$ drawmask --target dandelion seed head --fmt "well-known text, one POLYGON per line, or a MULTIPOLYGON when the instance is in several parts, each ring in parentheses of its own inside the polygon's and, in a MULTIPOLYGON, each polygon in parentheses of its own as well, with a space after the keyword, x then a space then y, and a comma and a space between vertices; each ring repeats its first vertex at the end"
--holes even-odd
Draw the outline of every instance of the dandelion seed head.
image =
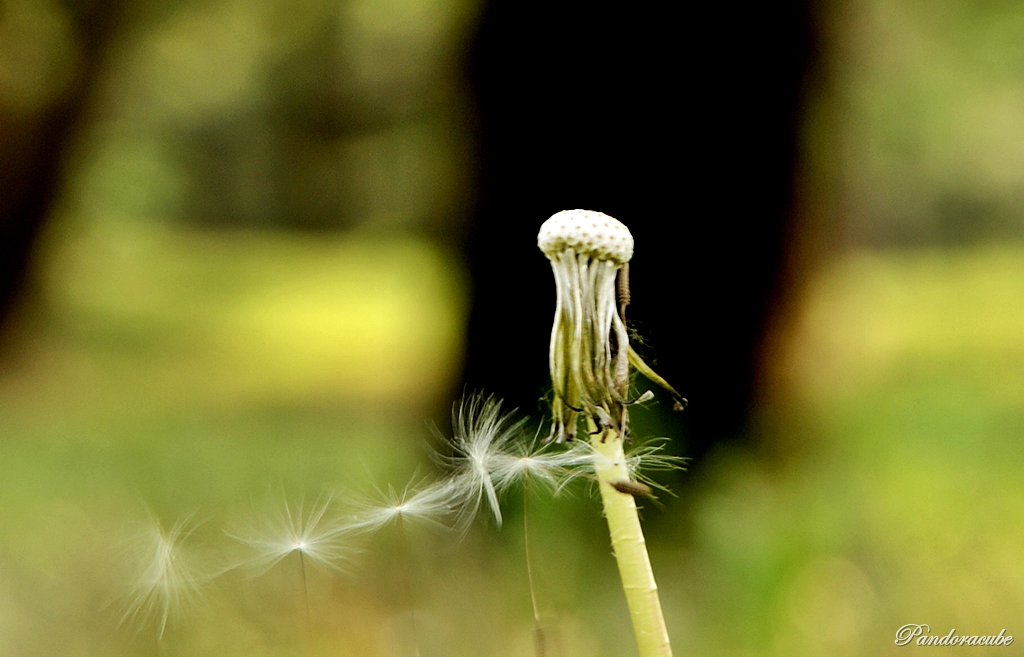
POLYGON ((614 218, 603 213, 578 209, 558 212, 543 223, 538 234, 538 247, 549 257, 567 249, 599 259, 612 260, 620 264, 628 262, 632 256, 634 245, 632 235, 626 226, 614 218))
POLYGON ((621 435, 625 432, 627 414, 625 406, 628 386, 628 334, 617 305, 616 281, 620 270, 632 257, 633 241, 627 227, 603 213, 571 209, 555 214, 542 225, 538 235, 538 245, 550 261, 556 284, 556 309, 549 350, 549 363, 554 395, 552 403, 553 421, 551 436, 559 442, 574 440, 579 416, 584 414, 602 427, 617 428, 621 435))

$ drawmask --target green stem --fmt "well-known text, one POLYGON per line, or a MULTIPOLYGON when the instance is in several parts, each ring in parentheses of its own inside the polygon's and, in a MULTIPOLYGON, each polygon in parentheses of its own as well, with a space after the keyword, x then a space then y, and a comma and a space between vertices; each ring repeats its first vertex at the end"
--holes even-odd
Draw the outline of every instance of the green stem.
POLYGON ((596 426, 591 422, 591 445, 603 458, 599 459, 595 467, 611 539, 637 642, 640 657, 671 657, 672 653, 655 581, 634 498, 615 489, 610 483, 630 480, 625 458, 622 438, 611 428, 595 434, 596 426))

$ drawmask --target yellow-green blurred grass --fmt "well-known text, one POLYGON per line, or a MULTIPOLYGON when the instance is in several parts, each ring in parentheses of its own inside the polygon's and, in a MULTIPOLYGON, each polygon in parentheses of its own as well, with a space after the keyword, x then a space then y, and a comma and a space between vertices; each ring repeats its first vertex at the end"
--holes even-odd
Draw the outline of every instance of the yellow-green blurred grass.
MULTIPOLYGON (((418 465, 427 474, 422 400, 442 384, 457 350, 461 306, 453 266, 440 251, 414 240, 288 238, 278 243, 254 234, 186 232, 161 226, 132 247, 84 248, 88 233, 53 250, 51 268, 38 287, 39 311, 21 321, 0 385, 0 651, 4 654, 153 655, 152 636, 118 630, 111 602, 126 574, 116 546, 146 519, 146 506, 171 524, 177 515, 200 509, 199 539, 214 545, 232 519, 271 490, 310 497, 325 489, 405 482, 418 465), (367 383, 337 369, 364 362, 394 363, 391 384, 367 383), (395 312, 378 311, 364 286, 387 266, 393 278, 380 288, 395 312), (401 321, 375 332, 361 332, 344 308, 401 321), (417 344, 436 355, 408 364, 389 355, 417 344), (349 335, 363 335, 362 352, 326 353, 349 335), (454 333, 446 333, 427 312, 445 301, 454 333), (265 308, 305 308, 274 320, 265 308)), ((972 249, 865 252, 844 257, 812 280, 776 360, 779 383, 764 398, 763 433, 753 448, 724 448, 692 478, 682 498, 644 509, 652 556, 677 654, 722 655, 870 655, 918 651, 893 645, 895 629, 905 623, 929 623, 935 632, 1012 633, 1024 607, 1024 500, 1021 391, 1024 338, 1024 247, 995 246, 972 249)), ((167 654, 270 655, 390 655, 408 638, 396 541, 386 535, 371 543, 348 577, 315 571, 310 581, 315 635, 304 640, 296 580, 287 562, 259 580, 231 574, 211 588, 207 603, 168 631, 167 654)), ((531 655, 530 616, 515 503, 500 534, 482 525, 463 540, 414 532, 412 549, 423 655, 531 655)), ((536 503, 535 556, 543 620, 566 657, 630 654, 632 640, 596 502, 577 489, 573 498, 536 503)), ((950 654, 987 654, 968 647, 950 654)))
MULTIPOLYGON (((217 551, 231 544, 223 532, 270 495, 310 501, 325 489, 345 496, 436 474, 428 458, 426 414, 448 404, 460 355, 464 289, 451 253, 412 237, 200 230, 158 222, 108 218, 57 222, 44 241, 33 292, 6 335, 0 393, 0 655, 151 655, 155 649, 155 626, 118 627, 124 595, 138 566, 126 560, 125 544, 157 516, 166 527, 195 512, 197 544, 217 551)), ((347 575, 314 571, 309 579, 314 633, 306 638, 296 570, 286 562, 260 578, 230 572, 208 588, 205 602, 170 624, 162 649, 172 655, 402 654, 410 640, 399 543, 393 531, 366 545, 347 575)), ((503 533, 481 525, 464 538, 411 532, 422 655, 531 654, 530 608, 515 510, 503 533)), ((598 654, 631 645, 624 605, 618 599, 613 562, 600 539, 596 567, 587 557, 602 520, 590 500, 537 502, 535 536, 543 615, 554 655, 598 654), (589 532, 568 519, 588 508, 589 532)))
POLYGON ((76 390, 61 402, 80 407, 110 402, 110 393, 129 396, 134 404, 222 406, 236 402, 367 402, 414 403, 456 373, 460 360, 464 290, 454 258, 427 241, 408 237, 383 238, 278 232, 196 230, 136 220, 92 222, 55 237, 40 266, 41 321, 28 327, 32 338, 16 347, 34 352, 11 366, 29 369, 8 385, 12 394, 31 389, 34 401, 70 385, 76 390), (93 382, 79 388, 69 380, 93 382))
POLYGON ((1024 361, 1024 257, 1018 246, 988 246, 962 250, 925 249, 917 251, 866 252, 848 258, 819 277, 811 287, 794 341, 792 360, 799 390, 825 402, 880 383, 878 379, 911 369, 917 362, 927 369, 957 368, 956 377, 987 383, 988 391, 1018 402, 1024 394, 1014 363, 1024 361))
MULTIPOLYGON (((427 436, 424 414, 443 401, 459 362, 464 293, 453 257, 425 240, 403 237, 197 230, 162 223, 110 219, 83 223, 58 222, 43 244, 34 293, 6 337, 0 393, 0 654, 148 654, 149 646, 132 644, 130 631, 117 629, 117 602, 132 565, 118 562, 121 544, 147 523, 147 508, 169 526, 178 516, 198 511, 206 539, 223 543, 226 516, 271 489, 311 498, 324 490, 368 489, 374 479, 403 486, 416 467, 422 467, 427 436)), ((376 597, 365 595, 346 618, 382 617, 376 597)), ((254 631, 250 625, 233 626, 230 615, 208 625, 227 636, 254 631)), ((213 639, 204 632, 169 640, 189 644, 213 639)), ((216 617, 233 607, 213 597, 216 617)), ((233 644, 234 654, 252 654, 243 642, 233 644)))
MULTIPOLYGON (((917 651, 894 646, 895 630, 905 623, 927 623, 941 636, 954 627, 959 634, 1024 634, 1024 564, 1019 557, 1024 535, 1024 462, 1022 388, 1024 370, 1024 249, 1014 245, 968 249, 864 252, 845 257, 813 280, 776 364, 782 382, 765 401, 763 438, 756 450, 724 452, 698 488, 693 521, 693 552, 686 557, 696 602, 693 640, 697 655, 875 655, 917 651)), ((984 648, 946 648, 951 654, 990 654, 984 648)))

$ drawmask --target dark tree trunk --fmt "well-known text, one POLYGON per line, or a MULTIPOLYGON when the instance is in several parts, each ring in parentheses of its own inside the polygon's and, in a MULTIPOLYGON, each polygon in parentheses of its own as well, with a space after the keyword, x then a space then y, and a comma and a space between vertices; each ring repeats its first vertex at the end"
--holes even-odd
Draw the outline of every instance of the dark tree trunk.
POLYGON ((631 269, 633 299, 628 316, 649 345, 657 369, 691 401, 680 418, 688 455, 699 456, 715 441, 741 433, 747 421, 767 313, 777 288, 790 213, 801 90, 810 58, 810 33, 804 3, 713 3, 667 9, 638 4, 601 2, 493 0, 487 8, 473 55, 472 72, 480 110, 483 171, 478 212, 472 224, 469 255, 474 285, 465 386, 495 392, 529 414, 537 414, 547 385, 546 354, 554 302, 554 284, 546 260, 536 247, 536 230, 549 215, 563 209, 581 208, 606 212, 629 225, 637 243, 631 269))
POLYGON ((100 69, 104 52, 114 30, 121 6, 116 0, 69 1, 62 6, 70 16, 75 36, 76 76, 51 102, 31 112, 19 115, 0 109, 0 325, 7 318, 25 281, 26 272, 36 238, 57 197, 62 177, 61 168, 74 134, 83 117, 100 69))

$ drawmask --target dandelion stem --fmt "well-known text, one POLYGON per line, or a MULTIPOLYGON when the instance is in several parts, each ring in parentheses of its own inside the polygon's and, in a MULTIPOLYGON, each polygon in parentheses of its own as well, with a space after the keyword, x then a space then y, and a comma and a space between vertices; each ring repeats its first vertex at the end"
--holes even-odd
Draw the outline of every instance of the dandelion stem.
POLYGON ((596 452, 595 467, 612 542, 641 657, 671 657, 671 649, 634 497, 620 488, 632 480, 622 445, 627 433, 630 364, 674 394, 677 408, 685 407, 685 401, 631 350, 624 314, 629 301, 628 273, 623 269, 632 258, 634 243, 628 228, 619 221, 602 213, 583 210, 567 210, 554 214, 540 226, 537 245, 551 262, 556 284, 557 303, 549 356, 554 395, 552 437, 559 441, 573 441, 579 415, 586 415, 592 448, 596 452))
POLYGON ((604 511, 609 528, 611 540, 637 641, 640 657, 671 657, 672 653, 657 590, 634 498, 615 489, 611 482, 629 480, 629 472, 624 453, 622 437, 611 427, 598 432, 596 424, 588 419, 592 435, 591 444, 604 458, 595 461, 595 468, 600 488, 604 511))

